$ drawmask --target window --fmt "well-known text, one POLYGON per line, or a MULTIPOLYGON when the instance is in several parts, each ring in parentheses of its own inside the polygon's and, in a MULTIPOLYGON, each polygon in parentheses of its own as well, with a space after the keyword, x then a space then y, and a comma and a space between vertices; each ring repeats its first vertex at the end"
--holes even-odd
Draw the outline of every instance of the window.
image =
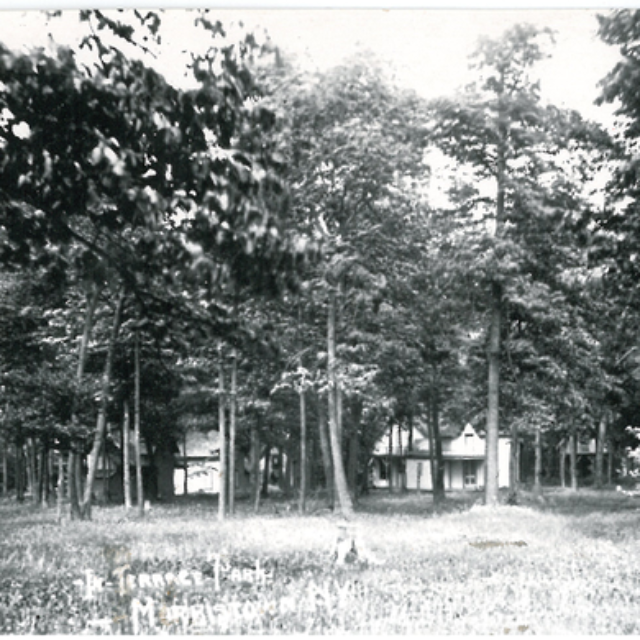
POLYGON ((464 460, 463 465, 464 487, 477 487, 476 466, 476 461, 464 460))

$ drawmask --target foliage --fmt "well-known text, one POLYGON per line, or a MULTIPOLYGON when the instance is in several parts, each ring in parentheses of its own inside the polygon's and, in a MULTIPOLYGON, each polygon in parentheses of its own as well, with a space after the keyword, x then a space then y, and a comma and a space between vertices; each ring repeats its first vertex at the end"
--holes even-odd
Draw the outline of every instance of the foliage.
MULTIPOLYGON (((601 366, 593 361, 599 338, 586 319, 588 301, 579 293, 590 274, 584 247, 585 223, 593 213, 585 189, 612 147, 606 133, 594 124, 582 120, 578 114, 543 104, 534 74, 535 63, 546 57, 546 44, 554 38, 550 31, 520 24, 504 34, 502 40, 482 40, 476 55, 477 81, 457 98, 433 102, 433 140, 443 151, 457 160, 467 180, 455 183, 450 195, 463 229, 450 237, 473 280, 472 291, 496 282, 500 288, 500 303, 502 354, 500 369, 502 403, 499 410, 502 423, 518 424, 525 432, 540 424, 560 426, 565 420, 585 422, 584 406, 606 393, 585 388, 588 371, 601 366), (572 397, 566 412, 562 407, 572 397)), ((491 308, 481 298, 478 311, 491 308)))

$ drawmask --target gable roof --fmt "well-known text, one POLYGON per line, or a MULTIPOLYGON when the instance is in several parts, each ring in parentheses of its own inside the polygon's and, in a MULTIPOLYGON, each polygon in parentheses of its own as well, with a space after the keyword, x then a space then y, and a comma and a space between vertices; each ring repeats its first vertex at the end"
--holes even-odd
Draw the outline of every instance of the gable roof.
MULTIPOLYGON (((454 425, 440 423, 440 436, 444 439, 452 439, 456 438, 461 434, 467 423, 463 423, 454 425)), ((428 423, 421 418, 419 418, 414 420, 414 427, 417 432, 425 438, 429 439, 429 428, 428 423)))

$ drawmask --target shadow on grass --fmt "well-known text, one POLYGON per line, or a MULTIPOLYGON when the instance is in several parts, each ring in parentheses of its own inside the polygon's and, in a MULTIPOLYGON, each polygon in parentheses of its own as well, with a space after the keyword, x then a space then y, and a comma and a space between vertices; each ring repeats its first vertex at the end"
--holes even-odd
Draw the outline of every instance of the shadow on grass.
POLYGON ((589 488, 585 488, 574 491, 565 488, 555 487, 544 488, 542 499, 535 498, 533 492, 524 490, 520 495, 520 503, 524 506, 530 506, 544 512, 548 512, 575 517, 589 516, 595 513, 604 514, 611 514, 638 510, 640 506, 640 499, 627 496, 609 488, 600 490, 589 488))
POLYGON ((543 499, 538 499, 530 492, 522 491, 520 503, 543 513, 549 513, 565 517, 571 528, 589 538, 619 542, 640 540, 640 531, 638 524, 640 513, 640 498, 627 496, 610 488, 598 490, 591 488, 585 488, 574 491, 557 487, 544 489, 543 499))
POLYGON ((479 492, 455 492, 447 493, 445 500, 440 504, 435 504, 431 493, 406 492, 398 493, 390 493, 386 491, 372 491, 371 493, 360 498, 356 508, 356 512, 370 515, 397 516, 403 515, 430 516, 447 513, 465 511, 482 500, 483 494, 479 492))

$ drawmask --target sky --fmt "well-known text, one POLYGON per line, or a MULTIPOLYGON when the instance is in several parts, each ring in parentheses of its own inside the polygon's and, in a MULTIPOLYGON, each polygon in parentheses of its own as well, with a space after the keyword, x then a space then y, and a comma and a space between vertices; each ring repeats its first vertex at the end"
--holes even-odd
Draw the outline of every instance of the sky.
MULTIPOLYGON (((555 29, 556 41, 551 58, 540 66, 542 93, 546 100, 560 107, 578 109, 585 117, 610 124, 612 108, 597 108, 593 103, 598 94, 597 84, 615 64, 617 51, 603 43, 597 36, 596 9, 483 9, 471 8, 450 10, 417 8, 384 10, 380 8, 358 9, 222 9, 215 9, 224 22, 241 20, 245 25, 264 27, 278 46, 297 55, 305 66, 324 68, 334 65, 360 48, 370 50, 383 59, 388 59, 397 71, 397 81, 428 97, 451 95, 469 79, 468 59, 480 36, 498 37, 509 26, 519 22, 528 22, 555 29)), ((0 3, 0 40, 12 47, 45 44, 47 31, 37 11, 10 11, 15 5, 0 3)), ((166 21, 172 28, 167 38, 167 55, 163 62, 167 76, 177 73, 178 56, 173 53, 194 45, 193 35, 188 30, 187 12, 179 9, 166 12, 166 21)), ((56 41, 73 38, 73 28, 66 27, 56 35, 56 41)), ((142 2, 133 6, 144 6, 142 2)))
POLYGON ((274 40, 325 65, 333 64, 360 45, 393 62, 398 68, 398 78, 428 97, 452 94, 460 86, 471 79, 468 69, 468 59, 481 36, 498 37, 511 25, 526 21, 556 30, 556 44, 552 50, 553 57, 541 65, 542 90, 549 100, 560 107, 578 108, 589 118, 599 118, 599 110, 592 105, 598 93, 597 84, 615 64, 617 52, 598 39, 596 13, 592 10, 386 10, 357 11, 305 11, 261 12, 259 20, 267 26, 274 40))

